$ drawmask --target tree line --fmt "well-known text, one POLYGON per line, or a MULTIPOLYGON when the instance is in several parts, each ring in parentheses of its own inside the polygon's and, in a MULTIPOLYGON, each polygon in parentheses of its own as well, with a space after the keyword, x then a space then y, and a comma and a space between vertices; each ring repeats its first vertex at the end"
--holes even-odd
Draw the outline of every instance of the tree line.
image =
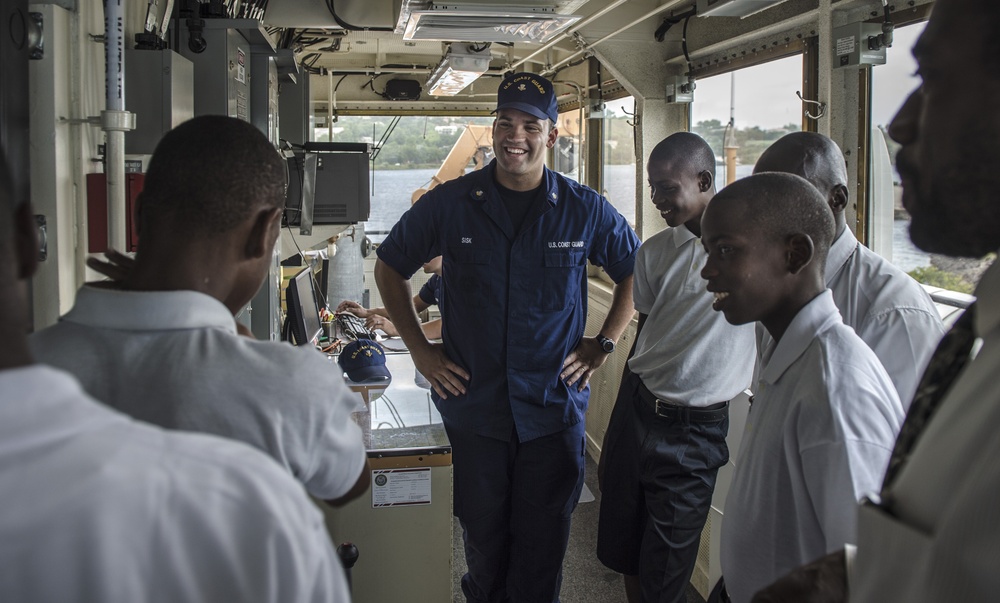
MULTIPOLYGON (((492 117, 461 117, 407 116, 400 119, 378 152, 375 162, 375 169, 402 169, 435 168, 440 166, 462 132, 465 124, 492 124, 492 117)), ((627 115, 606 118, 604 132, 604 162, 609 165, 621 165, 635 162, 634 130, 627 115)), ((788 124, 780 128, 764 129, 757 126, 735 129, 738 163, 751 166, 769 145, 786 133, 801 130, 798 124, 788 124)), ((333 141, 376 143, 383 138, 393 119, 389 116, 357 117, 342 117, 335 125, 333 141)), ((723 144, 727 125, 716 119, 698 121, 692 130, 706 140, 718 157, 724 157, 723 144)), ((316 141, 328 141, 326 128, 317 128, 316 141)))
MULTIPOLYGON (((751 165, 756 163, 763 151, 775 141, 788 133, 802 130, 799 124, 791 123, 779 128, 769 129, 763 129, 757 126, 735 129, 735 141, 738 148, 737 155, 738 164, 751 165)), ((718 157, 724 158, 724 141, 728 125, 717 119, 712 119, 698 122, 691 130, 705 139, 718 157)))

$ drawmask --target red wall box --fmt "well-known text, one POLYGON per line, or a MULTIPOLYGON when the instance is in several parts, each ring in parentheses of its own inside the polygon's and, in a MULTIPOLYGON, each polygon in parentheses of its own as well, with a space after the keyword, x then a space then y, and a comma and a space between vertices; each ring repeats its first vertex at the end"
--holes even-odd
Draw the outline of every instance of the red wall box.
MULTIPOLYGON (((88 223, 88 253, 102 253, 108 248, 108 208, 106 175, 102 173, 91 173, 86 176, 87 189, 88 223)), ((127 239, 125 252, 136 252, 138 240, 137 224, 135 218, 136 200, 144 185, 144 173, 126 173, 126 225, 127 239)))

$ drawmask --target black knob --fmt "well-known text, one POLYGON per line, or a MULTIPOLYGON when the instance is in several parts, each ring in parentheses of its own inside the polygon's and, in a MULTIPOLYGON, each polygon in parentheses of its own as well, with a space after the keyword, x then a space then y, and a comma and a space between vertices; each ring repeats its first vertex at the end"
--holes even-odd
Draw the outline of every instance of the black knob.
POLYGON ((199 54, 205 51, 207 47, 207 42, 203 36, 203 32, 205 25, 205 20, 197 18, 187 18, 186 25, 189 31, 188 47, 194 54, 199 54))
POLYGON ((357 561, 359 556, 359 552, 357 546, 350 542, 344 542, 337 547, 336 551, 344 568, 349 569, 353 568, 357 561))

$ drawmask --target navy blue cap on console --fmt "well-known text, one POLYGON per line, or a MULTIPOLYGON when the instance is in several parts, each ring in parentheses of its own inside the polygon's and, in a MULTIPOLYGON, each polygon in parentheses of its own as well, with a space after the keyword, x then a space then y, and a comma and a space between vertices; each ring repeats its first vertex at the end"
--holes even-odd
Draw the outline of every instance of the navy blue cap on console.
POLYGON ((391 375, 386 366, 385 352, 381 345, 374 341, 366 339, 359 339, 345 346, 338 357, 338 363, 351 381, 360 382, 376 379, 390 379, 391 375))
POLYGON ((558 109, 552 83, 540 75, 522 72, 513 74, 505 78, 498 88, 497 95, 497 107, 495 112, 507 108, 519 110, 532 115, 540 119, 549 119, 555 124, 558 119, 558 109))

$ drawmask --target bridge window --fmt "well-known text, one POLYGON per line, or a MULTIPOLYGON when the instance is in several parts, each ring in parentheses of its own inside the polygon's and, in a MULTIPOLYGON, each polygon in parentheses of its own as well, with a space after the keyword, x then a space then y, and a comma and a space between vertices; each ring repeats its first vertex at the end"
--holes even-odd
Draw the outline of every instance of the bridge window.
POLYGON ((758 158, 771 143, 787 133, 801 129, 801 103, 795 93, 802 89, 802 54, 790 56, 713 76, 697 79, 694 99, 690 111, 691 131, 700 135, 709 143, 716 155, 717 161, 716 175, 717 189, 721 189, 728 182, 750 175, 758 158), (727 169, 727 157, 735 159, 735 163, 727 169), (726 148, 727 134, 730 147, 726 148))
POLYGON ((553 160, 550 168, 577 182, 584 182, 586 151, 585 143, 586 121, 582 109, 577 109, 560 114, 557 124, 558 136, 552 152, 553 160))
MULTIPOLYGON (((428 188, 435 177, 446 180, 475 169, 476 151, 479 146, 492 147, 492 139, 487 130, 493 121, 493 117, 417 116, 401 116, 393 127, 396 116, 380 115, 376 116, 343 116, 332 126, 333 142, 366 142, 379 147, 372 163, 371 182, 371 215, 365 226, 366 234, 377 243, 382 241, 399 218, 410 207, 412 197, 418 190, 428 188), (483 126, 473 134, 466 133, 466 125, 483 126), (474 145, 464 144, 469 136, 478 140, 474 145), (456 155, 449 157, 454 148, 456 155)), ((314 141, 322 142, 330 141, 330 129, 324 126, 314 129, 314 141)), ((483 159, 488 163, 492 156, 490 151, 483 159)))
POLYGON ((636 161, 635 156, 633 119, 635 111, 634 97, 628 96, 622 98, 606 102, 603 123, 603 191, 601 191, 634 228, 635 225, 636 193, 636 161))
POLYGON ((873 137, 880 132, 887 146, 891 172, 881 177, 883 188, 893 192, 879 195, 878 151, 880 140, 874 140, 873 183, 875 204, 872 218, 873 235, 890 232, 885 222, 891 220, 891 245, 872 246, 896 265, 924 284, 970 294, 990 261, 954 258, 931 255, 915 247, 909 239, 908 231, 909 217, 902 206, 900 178, 895 170, 895 155, 900 147, 888 137, 886 130, 894 115, 908 95, 919 83, 911 50, 927 22, 922 22, 896 29, 893 46, 888 51, 886 64, 873 69, 872 96, 872 111, 873 137), (892 210, 883 205, 892 201, 892 210))

